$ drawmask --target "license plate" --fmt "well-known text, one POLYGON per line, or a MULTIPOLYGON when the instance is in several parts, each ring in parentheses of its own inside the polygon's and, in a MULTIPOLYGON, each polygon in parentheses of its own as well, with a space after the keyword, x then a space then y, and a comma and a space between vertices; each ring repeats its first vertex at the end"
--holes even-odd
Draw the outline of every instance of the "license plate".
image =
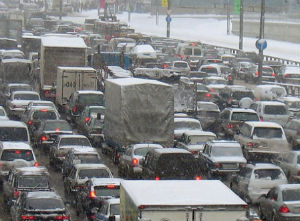
POLYGON ((235 164, 221 164, 223 165, 223 169, 236 169, 237 167, 237 165, 235 164))

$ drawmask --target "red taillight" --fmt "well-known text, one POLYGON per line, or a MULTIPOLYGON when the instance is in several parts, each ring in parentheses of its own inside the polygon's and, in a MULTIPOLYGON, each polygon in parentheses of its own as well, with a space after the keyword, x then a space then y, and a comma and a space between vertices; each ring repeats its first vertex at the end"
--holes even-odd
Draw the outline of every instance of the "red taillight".
POLYGON ((257 70, 255 74, 257 76, 259 76, 259 72, 257 70))
POLYGON ((117 157, 119 158, 120 157, 120 153, 117 153, 116 156, 117 157))
POLYGON ((55 131, 58 132, 60 131, 60 128, 56 128, 55 131))
POLYGON ((41 112, 48 112, 48 110, 46 109, 42 109, 41 112))
POLYGON ((211 96, 211 94, 210 93, 206 93, 205 96, 205 97, 210 98, 211 96))
POLYGON ((28 125, 32 125, 34 123, 32 121, 28 121, 27 123, 28 125))
POLYGON ((19 191, 18 190, 14 190, 14 198, 17 198, 19 195, 19 191))
POLYGON ((15 154, 20 154, 21 153, 18 149, 17 151, 16 149, 15 154))
POLYGON ((288 78, 289 76, 289 74, 285 74, 284 77, 288 78))
POLYGON ((260 116, 260 120, 261 122, 264 121, 262 116, 261 118, 260 116))
POLYGON ((35 216, 30 216, 22 215, 20 216, 21 220, 35 220, 35 216))
POLYGON ((50 92, 49 90, 45 90, 45 93, 46 95, 51 93, 50 92))
POLYGON ((248 142, 248 144, 246 144, 250 147, 253 147, 254 146, 252 142, 248 142))
POLYGON ((230 75, 228 75, 228 79, 231 80, 232 80, 232 76, 230 75))
POLYGON ((89 122, 90 118, 89 117, 85 117, 84 120, 86 123, 89 122))
POLYGON ((47 137, 45 136, 41 136, 40 140, 43 141, 47 141, 47 137))
POLYGON ((108 189, 115 189, 116 186, 112 184, 108 185, 105 187, 108 189))
POLYGON ((232 124, 228 123, 227 126, 228 129, 231 129, 233 127, 232 124))
POLYGON ((214 166, 216 168, 220 168, 221 166, 221 164, 219 163, 215 163, 214 166))
POLYGON ((297 174, 297 176, 300 176, 300 171, 298 171, 297 174))
POLYGON ((95 215, 91 214, 90 213, 90 218, 93 219, 95 218, 95 215))
POLYGON ((239 168, 241 168, 245 166, 245 164, 241 163, 239 163, 239 168))
POLYGON ((201 180, 201 176, 197 176, 196 175, 195 180, 201 180))
POLYGON ((287 206, 285 205, 284 205, 280 207, 279 210, 280 213, 289 213, 290 212, 287 206))
POLYGON ((76 113, 77 111, 77 107, 75 105, 72 109, 73 113, 76 113))
POLYGON ((169 67, 168 66, 167 64, 163 64, 163 67, 164 69, 169 67))
POLYGON ((56 216, 56 220, 68 220, 69 218, 69 216, 56 216))
POLYGON ((155 180, 159 180, 161 179, 157 176, 156 175, 155 180))
POLYGON ((214 92, 216 91, 212 88, 211 87, 210 92, 214 92))
POLYGON ((233 98, 231 97, 228 99, 230 103, 231 101, 232 103, 233 98))
POLYGON ((95 191, 90 191, 89 194, 90 199, 91 198, 95 198, 96 196, 95 191))
POLYGON ((179 55, 179 56, 182 60, 184 57, 183 55, 179 55))
POLYGON ((190 151, 190 152, 192 155, 197 154, 197 151, 190 151))
POLYGON ((139 162, 140 161, 136 158, 133 158, 132 161, 132 166, 137 166, 139 162))
POLYGON ((39 167, 41 165, 37 162, 35 162, 34 165, 34 167, 39 167))
POLYGON ((272 75, 274 77, 277 75, 273 72, 272 75))

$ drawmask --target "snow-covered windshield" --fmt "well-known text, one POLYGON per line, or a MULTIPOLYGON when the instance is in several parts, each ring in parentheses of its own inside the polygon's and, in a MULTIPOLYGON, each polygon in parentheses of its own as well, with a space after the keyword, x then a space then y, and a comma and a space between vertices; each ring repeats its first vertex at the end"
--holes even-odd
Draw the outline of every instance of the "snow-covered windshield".
POLYGON ((27 175, 23 175, 25 176, 20 176, 18 180, 18 187, 21 188, 49 188, 49 181, 47 176, 43 175, 33 175, 31 176, 27 175))
POLYGON ((232 156, 239 157, 243 157, 242 149, 239 147, 233 147, 235 146, 229 147, 222 147, 224 146, 216 147, 216 146, 212 148, 211 153, 212 156, 221 157, 228 157, 232 156))

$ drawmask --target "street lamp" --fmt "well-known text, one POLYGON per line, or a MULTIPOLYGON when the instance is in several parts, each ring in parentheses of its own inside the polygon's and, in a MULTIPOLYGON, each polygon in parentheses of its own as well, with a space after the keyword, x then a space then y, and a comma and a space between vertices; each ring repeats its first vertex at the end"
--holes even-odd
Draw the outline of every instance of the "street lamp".
MULTIPOLYGON (((264 29, 265 13, 265 0, 261 0, 261 11, 260 22, 260 26, 259 39, 264 39, 264 29)), ((262 76, 263 56, 263 50, 261 47, 259 50, 259 60, 258 71, 259 75, 258 78, 258 82, 261 83, 262 76)))

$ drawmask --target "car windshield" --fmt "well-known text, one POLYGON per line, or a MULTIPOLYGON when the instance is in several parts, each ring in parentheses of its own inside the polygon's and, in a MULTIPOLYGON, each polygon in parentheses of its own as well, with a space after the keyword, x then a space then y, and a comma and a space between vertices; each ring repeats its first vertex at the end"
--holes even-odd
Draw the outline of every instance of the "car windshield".
POLYGON ((281 128, 268 128, 258 127, 254 129, 253 133, 253 137, 262 138, 282 138, 283 133, 282 132, 281 128))
POLYGON ((179 68, 187 68, 188 66, 188 64, 184 62, 175 62, 174 65, 174 67, 179 68))
POLYGON ((78 154, 76 155, 75 155, 74 159, 76 160, 80 160, 80 163, 85 164, 93 164, 102 163, 102 162, 99 157, 98 155, 94 154, 78 154))
POLYGON ((25 208, 29 210, 61 210, 65 209, 65 207, 63 202, 61 199, 51 198, 42 198, 42 196, 38 197, 40 198, 31 198, 27 199, 26 203, 25 208))
POLYGON ((284 201, 300 201, 300 189, 296 189, 297 188, 293 189, 287 189, 282 191, 283 202, 284 201))
POLYGON ((53 120, 57 119, 57 115, 54 111, 42 110, 40 111, 35 111, 33 114, 33 119, 36 120, 53 120))
POLYGON ((109 196, 117 198, 121 197, 120 196, 120 186, 118 185, 108 185, 104 186, 95 186, 94 188, 96 196, 105 196, 105 197, 109 196))
POLYGON ((113 215, 120 215, 120 204, 111 204, 110 207, 110 214, 113 215))
POLYGON ((101 94, 80 94, 79 97, 79 104, 81 104, 83 106, 87 106, 96 105, 103 106, 104 104, 104 96, 101 94))
POLYGON ((49 181, 47 176, 43 175, 33 175, 31 176, 27 175, 23 175, 25 176, 20 176, 18 180, 18 187, 21 188, 49 188, 49 181))
POLYGON ((232 115, 231 120, 234 121, 259 121, 259 119, 256 113, 244 112, 236 112, 232 113, 232 115))
POLYGON ((183 121, 177 121, 179 122, 174 122, 174 127, 175 131, 177 129, 201 129, 201 126, 199 122, 183 121))
POLYGON ((264 113, 266 114, 275 115, 286 115, 287 113, 287 108, 286 110, 285 106, 279 105, 266 105, 264 109, 264 113))
POLYGON ((221 157, 243 157, 242 149, 239 147, 232 147, 216 146, 211 149, 211 154, 212 156, 221 157))
POLYGON ((91 145, 88 139, 86 138, 82 138, 70 137, 68 138, 61 138, 59 145, 62 146, 76 145, 81 146, 91 146, 91 145))
POLYGON ((50 122, 50 121, 46 123, 44 129, 46 131, 72 131, 72 129, 68 123, 66 122, 60 121, 50 122))
POLYGON ((252 91, 234 91, 232 94, 232 98, 233 98, 237 100, 241 100, 243 98, 248 97, 252 99, 254 99, 254 95, 252 91))
POLYGON ((31 150, 25 150, 13 149, 9 149, 7 150, 3 150, 1 158, 2 161, 12 161, 20 159, 27 161, 31 161, 34 160, 33 154, 31 150))
POLYGON ((35 94, 15 94, 14 96, 14 100, 40 100, 39 96, 35 94))
POLYGON ((210 141, 216 138, 215 136, 207 136, 199 135, 195 135, 193 136, 189 136, 189 144, 193 145, 202 144, 208 141, 210 141))
POLYGON ((284 179, 284 175, 282 173, 279 169, 258 169, 254 170, 255 179, 264 179, 271 180, 280 179, 284 179))
POLYGON ((81 169, 78 174, 79 178, 79 179, 83 179, 88 178, 88 179, 93 178, 110 178, 110 176, 109 172, 105 169, 81 169))
POLYGON ((134 155, 143 156, 144 158, 149 151, 150 150, 154 149, 158 149, 158 147, 145 147, 141 148, 138 148, 134 149, 134 155))
POLYGON ((0 141, 19 141, 28 142, 28 136, 26 128, 10 127, 0 127, 0 141))

